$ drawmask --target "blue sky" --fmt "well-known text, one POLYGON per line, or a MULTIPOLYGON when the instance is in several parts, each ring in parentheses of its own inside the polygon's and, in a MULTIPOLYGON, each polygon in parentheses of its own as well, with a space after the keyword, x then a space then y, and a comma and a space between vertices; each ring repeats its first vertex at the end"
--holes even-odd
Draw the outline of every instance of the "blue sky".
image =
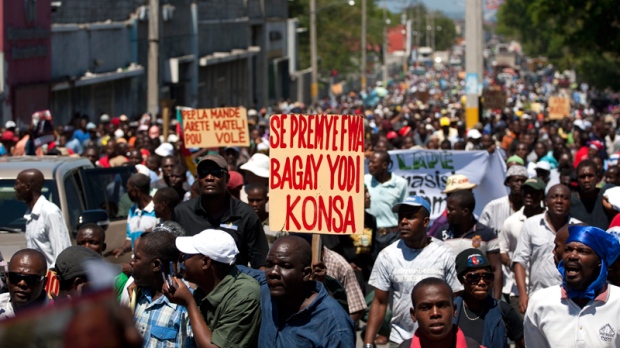
MULTIPOLYGON (((464 17, 465 7, 465 0, 421 0, 429 9, 442 11, 451 17, 464 17)), ((402 10, 403 6, 408 6, 414 2, 414 0, 387 0, 386 2, 388 7, 391 11, 398 12, 402 10)), ((383 6, 383 0, 378 0, 379 6, 383 6)))

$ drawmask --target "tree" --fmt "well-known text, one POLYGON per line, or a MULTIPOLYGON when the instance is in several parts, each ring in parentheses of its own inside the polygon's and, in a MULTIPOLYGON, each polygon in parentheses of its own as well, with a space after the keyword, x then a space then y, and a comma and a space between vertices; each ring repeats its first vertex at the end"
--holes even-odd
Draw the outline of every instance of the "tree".
MULTIPOLYGON (((356 0, 354 6, 350 6, 346 0, 316 0, 317 12, 317 44, 319 73, 326 77, 330 71, 337 70, 342 73, 358 72, 360 68, 361 28, 361 0, 356 0)), ((385 25, 383 8, 378 7, 378 0, 367 0, 367 56, 369 62, 381 57, 381 50, 383 42, 383 32, 385 25)), ((453 43, 456 33, 454 22, 440 13, 436 13, 435 26, 441 26, 441 31, 436 31, 436 46, 438 50, 448 49, 453 43)), ((295 0, 289 2, 289 18, 298 17, 301 28, 309 28, 310 17, 309 8, 309 0, 295 0)), ((309 32, 299 33, 299 52, 300 66, 304 68, 310 66, 309 32)), ((429 11, 422 4, 414 8, 405 8, 409 18, 415 18, 415 11, 421 11, 422 28, 426 28, 425 14, 429 11)), ((392 26, 399 24, 401 20, 401 15, 386 11, 386 16, 392 26)), ((421 38, 424 42, 424 33, 421 38)))
POLYGON ((507 0, 498 12, 498 33, 514 38, 521 42, 526 54, 532 56, 544 56, 561 69, 574 68, 582 80, 602 89, 609 87, 616 89, 620 89, 620 13, 617 2, 613 0, 588 0, 561 2, 550 0, 507 0))

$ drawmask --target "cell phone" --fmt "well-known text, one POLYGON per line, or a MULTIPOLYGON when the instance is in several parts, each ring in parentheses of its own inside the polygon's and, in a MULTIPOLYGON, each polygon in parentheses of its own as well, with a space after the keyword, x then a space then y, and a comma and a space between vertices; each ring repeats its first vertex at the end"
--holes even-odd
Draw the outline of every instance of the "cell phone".
POLYGON ((168 286, 169 288, 172 292, 176 289, 176 284, 174 280, 172 278, 175 273, 173 270, 174 266, 172 261, 170 261, 168 265, 168 268, 167 273, 162 263, 161 271, 163 280, 168 286))

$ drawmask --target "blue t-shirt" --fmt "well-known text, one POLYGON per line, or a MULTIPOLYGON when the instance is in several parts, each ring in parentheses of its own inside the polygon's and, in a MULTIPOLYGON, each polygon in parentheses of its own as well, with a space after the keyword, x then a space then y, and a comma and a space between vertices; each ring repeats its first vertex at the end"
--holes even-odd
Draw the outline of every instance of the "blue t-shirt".
POLYGON ((330 297, 322 283, 314 281, 317 296, 308 307, 288 318, 280 328, 278 324, 276 303, 272 302, 269 292, 265 293, 261 290, 261 303, 262 317, 258 348, 322 347, 327 348, 355 347, 355 330, 353 322, 337 301, 330 297))

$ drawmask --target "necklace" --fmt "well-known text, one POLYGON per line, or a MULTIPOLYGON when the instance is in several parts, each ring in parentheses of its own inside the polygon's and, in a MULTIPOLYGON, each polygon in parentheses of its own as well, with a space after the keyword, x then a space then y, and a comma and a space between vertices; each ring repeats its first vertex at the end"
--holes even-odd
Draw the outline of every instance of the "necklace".
MULTIPOLYGON (((484 306, 481 312, 474 318, 469 317, 469 315, 467 313, 468 307, 464 301, 463 303, 464 307, 464 311, 463 311, 468 320, 474 321, 479 319, 481 314, 484 312, 484 306)), ((475 314, 476 313, 472 311, 472 313, 473 313, 475 314)))

